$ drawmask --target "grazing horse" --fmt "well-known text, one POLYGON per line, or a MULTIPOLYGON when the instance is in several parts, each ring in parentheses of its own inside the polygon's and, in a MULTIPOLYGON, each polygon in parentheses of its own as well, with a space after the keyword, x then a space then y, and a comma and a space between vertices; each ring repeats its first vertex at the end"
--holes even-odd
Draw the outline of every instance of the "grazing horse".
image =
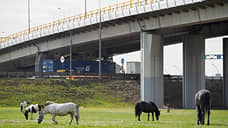
POLYGON ((148 113, 148 122, 149 120, 150 113, 152 113, 152 118, 154 122, 154 114, 155 112, 156 119, 159 120, 159 118, 160 112, 156 105, 152 102, 150 101, 151 102, 141 101, 139 102, 137 102, 135 106, 135 114, 136 118, 138 115, 138 121, 140 121, 140 116, 142 112, 148 113))
POLYGON ((23 112, 24 114, 26 106, 31 103, 24 101, 23 100, 20 104, 21 112, 23 112))
POLYGON ((198 126, 200 124, 204 125, 205 115, 205 113, 208 113, 208 116, 207 125, 209 125, 210 109, 210 91, 205 89, 203 89, 199 91, 195 94, 195 101, 197 112, 198 112, 197 117, 198 117, 197 122, 198 126))
POLYGON ((69 123, 70 126, 74 116, 76 120, 77 125, 78 124, 79 116, 79 109, 78 105, 77 105, 73 103, 65 103, 61 104, 55 103, 51 103, 53 104, 50 104, 43 109, 39 114, 38 119, 38 121, 39 125, 42 121, 44 117, 44 114, 46 114, 50 113, 52 115, 52 119, 56 125, 58 123, 55 119, 56 116, 64 116, 70 114, 71 114, 71 119, 69 123), (75 114, 76 112, 77 110, 77 115, 75 114))
POLYGON ((46 101, 45 106, 47 106, 56 102, 51 101, 46 101))
POLYGON ((36 104, 34 105, 32 104, 28 106, 25 110, 24 115, 27 121, 28 119, 28 115, 30 111, 31 115, 30 119, 33 120, 33 113, 35 113, 40 112, 43 107, 44 109, 44 106, 42 105, 36 104))

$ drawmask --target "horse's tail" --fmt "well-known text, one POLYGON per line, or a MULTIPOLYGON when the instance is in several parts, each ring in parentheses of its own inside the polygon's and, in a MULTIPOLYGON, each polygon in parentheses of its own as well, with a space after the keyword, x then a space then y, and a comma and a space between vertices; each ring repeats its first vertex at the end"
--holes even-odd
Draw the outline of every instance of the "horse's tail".
POLYGON ((139 106, 140 108, 139 103, 136 103, 135 108, 135 117, 137 117, 139 112, 139 106))
POLYGON ((79 110, 79 106, 77 105, 76 104, 77 116, 76 114, 77 120, 79 120, 80 114, 79 110))

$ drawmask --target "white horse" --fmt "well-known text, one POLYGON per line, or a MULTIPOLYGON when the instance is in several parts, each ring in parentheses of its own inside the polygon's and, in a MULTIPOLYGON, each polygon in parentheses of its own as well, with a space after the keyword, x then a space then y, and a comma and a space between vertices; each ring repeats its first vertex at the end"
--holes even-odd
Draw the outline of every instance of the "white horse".
POLYGON ((45 106, 47 106, 56 102, 51 101, 46 101, 45 106))
POLYGON ((22 101, 20 104, 21 112, 23 112, 24 114, 26 106, 30 103, 25 102, 27 101, 22 101))
POLYGON ((71 119, 69 123, 70 126, 74 116, 76 120, 76 124, 78 124, 79 116, 79 109, 78 105, 77 105, 73 103, 65 103, 61 104, 55 103, 53 103, 49 105, 44 108, 39 114, 38 119, 38 121, 39 125, 42 121, 44 117, 44 114, 46 114, 50 113, 52 115, 52 119, 56 125, 58 123, 55 119, 56 116, 64 116, 70 114, 71 114, 71 119), (77 110, 77 116, 75 113, 77 110))
POLYGON ((42 105, 36 104, 34 105, 32 104, 28 106, 25 110, 24 115, 27 121, 28 119, 28 115, 30 111, 31 116, 30 119, 33 120, 33 113, 35 113, 40 112, 43 107, 44 109, 44 106, 42 105))

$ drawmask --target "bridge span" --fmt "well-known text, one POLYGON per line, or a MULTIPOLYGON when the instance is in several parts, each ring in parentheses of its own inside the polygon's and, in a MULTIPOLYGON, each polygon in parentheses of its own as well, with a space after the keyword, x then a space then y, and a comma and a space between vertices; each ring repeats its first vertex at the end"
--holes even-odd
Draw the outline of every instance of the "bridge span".
MULTIPOLYGON (((141 100, 152 100, 161 107, 164 105, 163 71, 163 46, 179 42, 183 42, 184 79, 183 86, 183 108, 194 108, 194 95, 196 91, 205 87, 205 62, 204 58, 205 50, 205 39, 207 38, 228 35, 228 4, 226 0, 136 0, 131 0, 129 1, 102 9, 102 57, 105 59, 114 55, 132 51, 141 50, 142 59, 141 60, 141 100)), ((20 71, 27 68, 31 71, 41 71, 41 62, 45 59, 55 59, 63 55, 69 54, 70 36, 70 32, 72 33, 73 51, 73 58, 78 59, 94 59, 98 58, 98 26, 99 12, 97 10, 78 15, 43 25, 31 28, 31 30, 26 30, 1 39, 0 58, 0 71, 20 71)), ((227 60, 228 52, 228 39, 224 39, 224 77, 225 81, 224 88, 224 106, 228 107, 228 75, 227 60)))

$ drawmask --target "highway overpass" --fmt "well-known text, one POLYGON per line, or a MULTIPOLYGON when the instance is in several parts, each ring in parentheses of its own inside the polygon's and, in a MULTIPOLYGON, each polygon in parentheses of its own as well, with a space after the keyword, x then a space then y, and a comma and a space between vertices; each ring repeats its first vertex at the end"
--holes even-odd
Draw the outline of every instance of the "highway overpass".
MULTIPOLYGON (((204 58, 205 50, 205 39, 208 38, 226 35, 228 34, 228 4, 226 0, 137 0, 130 0, 130 1, 100 9, 102 11, 102 57, 105 59, 111 57, 116 54, 126 53, 132 51, 141 50, 142 57, 141 76, 141 100, 150 100, 155 101, 161 108, 164 104, 163 76, 163 46, 175 43, 183 42, 184 79, 183 90, 183 108, 194 108, 194 95, 196 91, 205 87, 205 62, 204 58)), ((74 59, 94 60, 98 58, 98 37, 99 9, 91 11, 85 14, 81 14, 56 21, 43 25, 31 28, 31 30, 25 30, 1 39, 0 60, 0 71, 21 71, 25 70, 41 72, 41 64, 43 59, 59 59, 60 56, 69 54, 70 36, 72 32, 73 54, 74 59)), ((227 39, 224 39, 224 75, 225 80, 224 91, 224 105, 228 108, 228 86, 227 82, 228 78, 227 71, 227 51, 228 45, 226 45, 227 39)))

